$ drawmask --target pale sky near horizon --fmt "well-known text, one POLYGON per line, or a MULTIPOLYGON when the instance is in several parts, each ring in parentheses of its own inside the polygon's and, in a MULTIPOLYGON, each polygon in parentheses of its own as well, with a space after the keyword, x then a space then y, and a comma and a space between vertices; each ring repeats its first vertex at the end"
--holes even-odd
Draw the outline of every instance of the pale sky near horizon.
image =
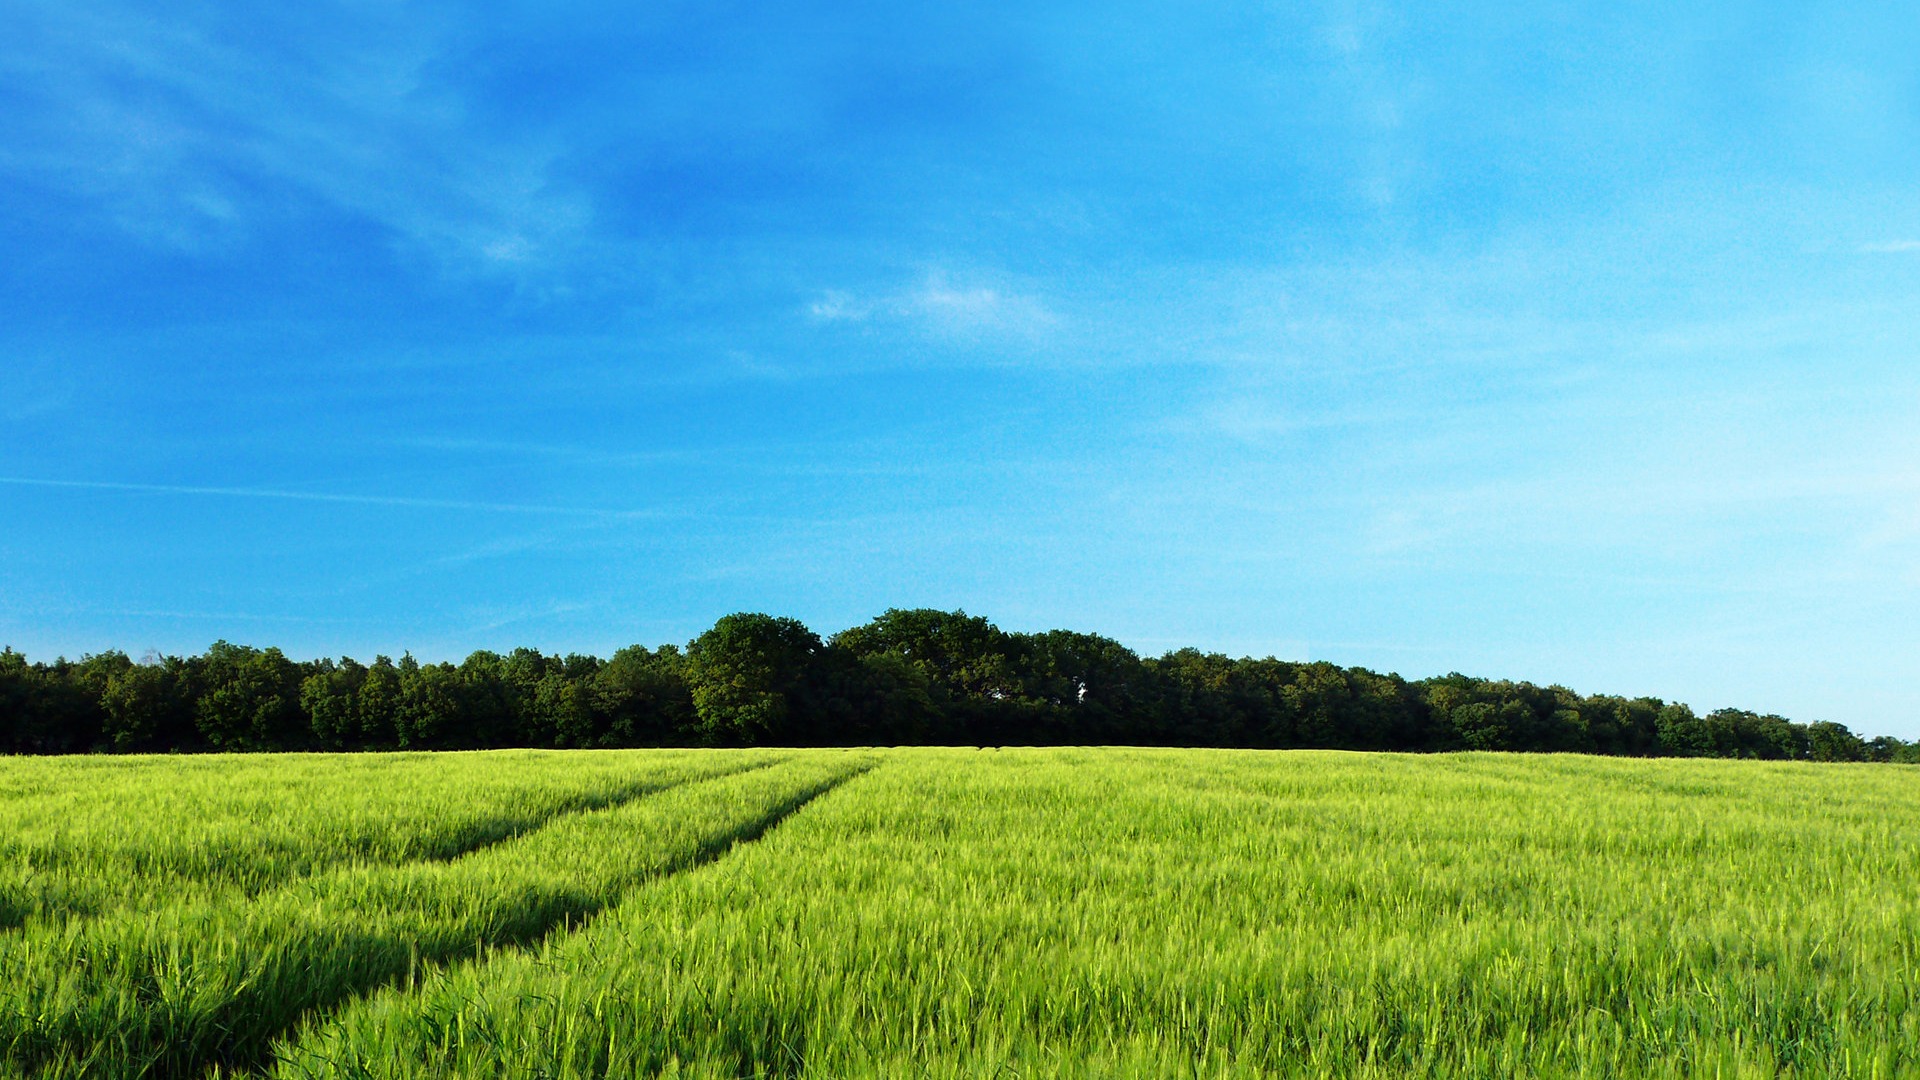
POLYGON ((0 8, 0 640, 39 659, 109 649, 194 652, 221 638, 313 654, 460 656, 478 647, 592 651, 686 640, 731 610, 788 613, 826 634, 894 606, 963 607, 1010 628, 1100 631, 1150 654, 1182 645, 1430 675, 1453 671, 1842 721, 1867 734, 1920 734, 1920 20, 1894 4, 689 4, 319 4, 290 9, 215 0, 179 7, 17 0, 0 8))

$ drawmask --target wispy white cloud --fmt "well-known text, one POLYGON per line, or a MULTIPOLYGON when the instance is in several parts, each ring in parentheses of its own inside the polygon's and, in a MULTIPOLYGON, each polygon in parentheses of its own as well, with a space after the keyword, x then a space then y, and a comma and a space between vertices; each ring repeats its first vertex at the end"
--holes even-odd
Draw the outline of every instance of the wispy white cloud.
POLYGON ((860 302, 850 293, 840 290, 824 290, 808 306, 808 314, 814 319, 824 322, 864 322, 872 315, 871 307, 860 302))
POLYGON ((296 25, 269 26, 256 41, 189 18, 159 20, 133 8, 45 5, 9 20, 15 45, 0 52, 0 70, 9 72, 39 100, 0 147, 0 171, 26 175, 88 200, 125 231, 157 246, 194 251, 245 239, 300 198, 374 222, 402 247, 460 273, 532 273, 574 254, 588 241, 585 202, 552 182, 556 149, 535 139, 474 130, 462 102, 435 88, 431 67, 444 56, 454 28, 441 20, 358 8, 340 29, 354 44, 340 49, 338 37, 296 25))
POLYGON ((912 285, 867 298, 845 290, 823 290, 807 305, 808 318, 821 323, 859 324, 882 323, 908 327, 920 333, 941 338, 994 338, 1035 339, 1063 325, 1064 319, 1037 294, 1012 288, 986 275, 965 276, 934 269, 912 285))
POLYGON ((1036 297, 1013 293, 987 285, 953 283, 945 274, 933 274, 898 302, 897 308, 903 316, 918 320, 929 327, 949 333, 974 334, 1004 334, 1032 337, 1050 329, 1060 322, 1059 317, 1036 297))

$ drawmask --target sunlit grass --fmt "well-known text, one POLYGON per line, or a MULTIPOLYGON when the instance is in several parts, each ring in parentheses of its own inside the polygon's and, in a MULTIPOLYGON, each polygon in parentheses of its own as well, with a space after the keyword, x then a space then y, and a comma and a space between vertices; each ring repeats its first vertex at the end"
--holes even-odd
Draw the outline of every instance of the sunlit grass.
POLYGON ((250 894, 337 865, 450 858, 531 830, 558 813, 606 807, 718 766, 712 756, 696 751, 656 751, 637 769, 632 755, 604 752, 499 751, 475 754, 259 755, 33 758, 8 759, 0 769, 0 930, 37 916, 55 920, 234 889, 250 894))
POLYGON ((370 988, 415 977, 430 966, 530 941, 598 911, 643 880, 689 867, 750 836, 860 767, 862 761, 840 753, 775 764, 758 753, 710 755, 698 762, 630 760, 639 772, 653 764, 659 792, 609 808, 559 815, 537 830, 451 861, 349 865, 252 896, 201 897, 59 924, 34 924, 0 942, 0 1045, 12 1066, 45 1075, 197 1075, 211 1064, 242 1065, 263 1061, 269 1040, 311 1009, 328 1007, 370 988))
MULTIPOLYGON (((1905 1076, 1920 1072, 1920 1021, 1911 1018, 1920 954, 1920 771, 1899 767, 1482 755, 1420 756, 1258 751, 903 749, 420 758, 422 792, 436 760, 485 801, 561 761, 581 762, 575 795, 551 797, 538 824, 454 854, 397 838, 428 814, 400 796, 330 789, 324 779, 288 785, 321 806, 363 806, 386 826, 312 812, 257 831, 263 859, 299 850, 300 819, 315 849, 276 881, 242 889, 223 874, 184 875, 179 897, 147 891, 89 917, 37 913, 0 940, 0 1075, 180 1076, 262 1068, 286 1077, 572 1077, 1905 1076), (341 835, 396 837, 337 860, 317 851, 341 835)), ((181 770, 170 782, 232 788, 198 798, 233 808, 265 790, 276 759, 244 759, 232 777, 181 770)), ((75 838, 103 834, 128 851, 135 841, 111 830, 69 834, 74 866, 116 867, 75 838)), ((209 827, 243 861, 246 830, 209 827)), ((169 782, 164 761, 134 765, 142 783, 169 782)), ((104 821, 118 796, 75 799, 104 821)), ((299 758, 282 767, 325 772, 340 759, 299 758)))
POLYGON ((1920 1068, 1920 1028, 1909 1014, 1915 984, 1920 776, 1897 769, 1509 757, 1044 750, 987 752, 904 751, 735 858, 643 888, 584 932, 436 975, 412 990, 379 994, 316 1026, 286 1049, 282 1075, 797 1076, 1125 1076, 1899 1075, 1920 1068))

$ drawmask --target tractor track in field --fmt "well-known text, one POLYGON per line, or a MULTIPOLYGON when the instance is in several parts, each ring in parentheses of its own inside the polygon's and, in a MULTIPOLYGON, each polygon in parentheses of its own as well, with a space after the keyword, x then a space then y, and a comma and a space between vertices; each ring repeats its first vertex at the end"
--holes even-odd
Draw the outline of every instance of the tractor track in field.
MULTIPOLYGON (((395 868, 451 863, 537 832, 573 816, 606 811, 690 785, 718 780, 778 764, 786 758, 773 758, 719 771, 658 782, 645 782, 566 800, 541 816, 509 815, 476 822, 469 834, 413 857, 389 861, 372 860, 358 844, 349 856, 246 887, 229 883, 216 883, 213 888, 232 888, 243 906, 256 901, 262 896, 359 865, 376 865, 395 868)), ((45 911, 31 896, 0 883, 0 934, 17 933, 45 911)), ((52 850, 32 854, 28 866, 33 873, 56 873, 81 861, 77 854, 52 850)), ((70 908, 55 912, 60 922, 72 924, 111 915, 118 907, 70 908)), ((127 860, 131 874, 150 873, 137 856, 127 860)))
POLYGON ((538 819, 519 819, 527 822, 523 827, 484 835, 452 849, 390 864, 397 867, 452 862, 537 832, 572 816, 616 809, 639 800, 688 786, 715 781, 774 766, 787 759, 775 758, 770 760, 753 762, 720 771, 623 789, 615 796, 606 798, 584 799, 556 808, 554 812, 538 819))
MULTIPOLYGON (((498 893, 499 907, 498 917, 484 915, 473 927, 427 941, 382 930, 385 907, 365 908, 365 929, 358 920, 303 923, 295 901, 292 938, 237 939, 227 947, 262 964, 235 987, 239 994, 196 1019, 159 1013, 113 1032, 86 1024, 75 1030, 46 1029, 27 999, 9 1005, 0 1026, 0 1076, 181 1078, 243 1074, 269 1067, 279 1039, 364 995, 500 951, 528 949, 558 932, 571 932, 639 887, 716 862, 741 845, 754 842, 811 802, 875 767, 869 760, 826 773, 795 777, 790 792, 775 788, 710 833, 687 836, 684 845, 608 889, 555 883, 522 897, 498 893), (279 1009, 256 997, 277 987, 294 991, 279 1009), (320 979, 315 965, 327 957, 345 959, 327 979, 320 979)), ((179 974, 201 942, 211 943, 217 965, 223 925, 246 926, 269 900, 263 895, 231 908, 208 910, 215 923, 200 931, 190 922, 180 923, 176 945, 168 936, 121 938, 140 951, 126 954, 129 1001, 154 1003, 180 999, 179 974)), ((695 789, 794 763, 792 757, 779 757, 658 785, 600 810, 551 815, 543 827, 558 827, 587 813, 617 813, 624 805, 684 789, 695 789)), ((111 961, 120 946, 109 936, 73 956, 81 971, 111 961)), ((455 868, 462 860, 424 860, 367 868, 382 873, 431 864, 455 868)), ((92 938, 97 919, 67 924, 61 936, 92 938)), ((478 858, 504 838, 466 853, 478 858)), ((397 913, 416 903, 403 892, 397 913)), ((535 829, 515 839, 532 840, 542 831, 535 829)))
MULTIPOLYGON (((141 1074, 151 1080, 232 1080, 243 1077, 259 1077, 272 1065, 274 1044, 306 1024, 340 1010, 359 998, 467 962, 485 962, 485 957, 476 957, 476 950, 485 947, 487 957, 499 952, 520 952, 537 946, 555 935, 581 932, 597 914, 617 905, 633 892, 718 862, 739 848, 759 841, 806 806, 875 768, 878 762, 870 762, 846 772, 794 790, 760 816, 707 838, 680 858, 672 860, 619 893, 603 899, 578 897, 577 902, 549 912, 538 924, 514 933, 432 957, 421 955, 418 965, 384 978, 370 979, 350 992, 314 1003, 266 1038, 174 1066, 151 1069, 141 1074)), ((713 782, 781 764, 777 761, 758 763, 724 773, 670 785, 677 788, 713 782)))

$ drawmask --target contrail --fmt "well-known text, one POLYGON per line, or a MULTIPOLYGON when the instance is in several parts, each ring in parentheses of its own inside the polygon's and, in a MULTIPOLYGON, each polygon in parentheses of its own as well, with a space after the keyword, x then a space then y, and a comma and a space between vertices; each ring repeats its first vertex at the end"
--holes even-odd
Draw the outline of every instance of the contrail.
POLYGON ((426 509, 489 512, 621 520, 657 516, 654 511, 622 511, 587 508, 344 494, 335 494, 269 489, 130 483, 123 482, 55 480, 19 477, 0 477, 0 484, 35 487, 201 496, 265 499, 426 509))

